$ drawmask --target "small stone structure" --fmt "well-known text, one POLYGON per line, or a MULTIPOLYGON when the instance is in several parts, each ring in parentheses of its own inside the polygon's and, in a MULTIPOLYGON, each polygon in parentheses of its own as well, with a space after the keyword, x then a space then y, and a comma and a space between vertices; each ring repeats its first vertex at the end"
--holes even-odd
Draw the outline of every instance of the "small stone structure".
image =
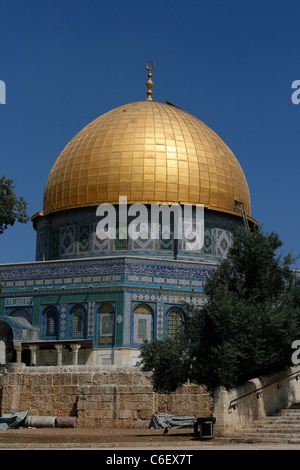
POLYGON ((154 393, 152 387, 149 376, 136 367, 100 366, 67 366, 27 367, 22 364, 10 365, 10 369, 0 375, 0 410, 1 414, 29 410, 31 415, 44 416, 77 416, 77 427, 94 428, 147 428, 154 412, 165 412, 178 415, 191 415, 207 417, 212 416, 213 404, 211 395, 202 387, 189 384, 185 385, 175 393, 167 394, 154 393))

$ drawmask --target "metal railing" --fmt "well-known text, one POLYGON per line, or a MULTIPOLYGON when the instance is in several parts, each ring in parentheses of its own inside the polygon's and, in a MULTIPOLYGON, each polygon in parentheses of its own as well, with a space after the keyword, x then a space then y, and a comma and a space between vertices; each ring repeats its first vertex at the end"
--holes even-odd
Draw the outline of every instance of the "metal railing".
POLYGON ((233 409, 237 408, 237 402, 243 398, 250 395, 254 393, 257 393, 257 398, 260 398, 261 394, 260 392, 264 389, 278 382, 278 386, 276 387, 280 388, 280 382, 285 379, 291 377, 295 375, 296 380, 300 379, 300 370, 297 371, 289 374, 288 374, 277 379, 267 384, 257 388, 251 391, 239 396, 236 398, 230 401, 229 408, 233 408, 233 409))

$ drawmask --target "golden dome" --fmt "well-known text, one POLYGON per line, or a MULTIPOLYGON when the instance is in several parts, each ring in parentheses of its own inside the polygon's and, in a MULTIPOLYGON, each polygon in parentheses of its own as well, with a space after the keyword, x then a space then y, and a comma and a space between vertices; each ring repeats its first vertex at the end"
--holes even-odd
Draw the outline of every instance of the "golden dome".
POLYGON ((234 213, 235 200, 243 204, 247 215, 251 216, 250 197, 247 181, 239 163, 231 151, 217 134, 202 122, 188 113, 172 105, 158 102, 145 100, 124 105, 110 111, 94 120, 84 128, 71 140, 58 157, 49 175, 44 194, 43 215, 62 210, 98 205, 102 203, 118 204, 120 196, 127 196, 127 203, 159 204, 163 203, 202 204, 211 209, 234 213))

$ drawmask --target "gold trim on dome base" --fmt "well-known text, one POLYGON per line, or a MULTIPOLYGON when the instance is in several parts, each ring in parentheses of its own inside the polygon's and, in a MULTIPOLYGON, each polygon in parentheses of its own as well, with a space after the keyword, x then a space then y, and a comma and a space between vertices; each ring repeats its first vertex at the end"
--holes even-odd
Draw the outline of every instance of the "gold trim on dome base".
POLYGON ((110 111, 91 122, 74 137, 62 151, 50 172, 44 194, 43 215, 65 210, 99 205, 105 203, 118 204, 120 196, 127 196, 127 203, 158 204, 202 204, 207 208, 239 215, 234 209, 235 200, 244 205, 248 219, 251 215, 251 203, 247 181, 238 160, 219 136, 201 121, 181 109, 171 105, 154 101, 145 100, 121 106, 110 111))

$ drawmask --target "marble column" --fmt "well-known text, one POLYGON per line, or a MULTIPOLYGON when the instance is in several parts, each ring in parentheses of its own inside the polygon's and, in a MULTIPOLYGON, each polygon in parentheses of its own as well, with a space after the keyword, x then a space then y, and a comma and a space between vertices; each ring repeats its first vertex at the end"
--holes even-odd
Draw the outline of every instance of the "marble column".
POLYGON ((22 349, 21 342, 19 341, 14 341, 13 344, 14 344, 14 348, 16 352, 16 361, 17 363, 21 363, 22 362, 22 358, 21 353, 22 355, 22 349))
POLYGON ((73 365, 78 365, 78 352, 81 346, 82 345, 76 344, 71 344, 72 352, 72 361, 73 365))
POLYGON ((60 344, 56 344, 55 347, 57 350, 57 366, 62 366, 62 352, 64 348, 64 346, 60 344))
POLYGON ((38 349, 38 346, 34 345, 29 345, 29 348, 31 352, 30 363, 31 366, 36 366, 37 364, 37 358, 36 354, 38 349))
POLYGON ((6 364, 6 345, 4 341, 0 340, 0 364, 6 364))

